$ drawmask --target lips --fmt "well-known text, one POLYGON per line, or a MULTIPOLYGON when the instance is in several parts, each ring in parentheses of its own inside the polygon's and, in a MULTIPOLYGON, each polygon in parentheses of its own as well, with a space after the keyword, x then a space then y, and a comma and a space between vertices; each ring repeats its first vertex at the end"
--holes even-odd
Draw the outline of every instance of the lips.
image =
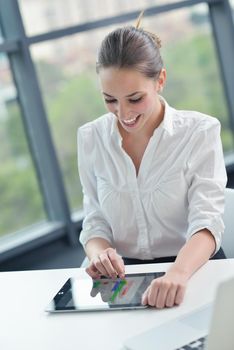
POLYGON ((120 121, 126 126, 129 127, 135 126, 137 122, 138 121, 140 116, 141 116, 141 114, 137 116, 137 117, 125 120, 120 121))

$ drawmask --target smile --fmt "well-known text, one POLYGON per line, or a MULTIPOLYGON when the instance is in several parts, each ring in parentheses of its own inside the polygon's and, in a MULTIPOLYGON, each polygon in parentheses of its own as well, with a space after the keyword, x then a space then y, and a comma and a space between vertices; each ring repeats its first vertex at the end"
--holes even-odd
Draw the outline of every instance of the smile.
POLYGON ((126 120, 122 120, 122 123, 127 126, 135 126, 135 124, 136 124, 138 120, 141 115, 138 115, 137 117, 130 119, 126 120))

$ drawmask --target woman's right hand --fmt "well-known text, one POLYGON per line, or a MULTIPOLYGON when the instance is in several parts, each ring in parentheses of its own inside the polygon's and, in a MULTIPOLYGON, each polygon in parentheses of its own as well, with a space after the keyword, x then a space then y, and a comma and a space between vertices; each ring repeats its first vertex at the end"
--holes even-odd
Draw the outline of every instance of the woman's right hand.
POLYGON ((86 271, 92 278, 97 279, 95 278, 100 278, 101 275, 113 278, 116 278, 118 275, 120 278, 124 278, 125 274, 125 268, 124 263, 122 257, 118 254, 117 253, 115 249, 109 247, 105 249, 98 254, 91 258, 89 265, 86 269, 86 271))

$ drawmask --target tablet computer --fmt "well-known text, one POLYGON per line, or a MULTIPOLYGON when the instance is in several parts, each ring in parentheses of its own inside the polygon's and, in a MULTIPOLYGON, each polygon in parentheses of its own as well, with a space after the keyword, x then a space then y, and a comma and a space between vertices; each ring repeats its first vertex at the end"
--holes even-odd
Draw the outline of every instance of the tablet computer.
POLYGON ((124 279, 116 278, 113 279, 104 277, 94 280, 90 277, 78 278, 69 278, 66 282, 54 297, 50 304, 47 306, 46 311, 52 313, 62 312, 105 311, 124 309, 135 309, 148 307, 141 304, 141 299, 142 295, 153 279, 157 278, 165 274, 163 272, 155 272, 149 273, 126 274, 124 279))

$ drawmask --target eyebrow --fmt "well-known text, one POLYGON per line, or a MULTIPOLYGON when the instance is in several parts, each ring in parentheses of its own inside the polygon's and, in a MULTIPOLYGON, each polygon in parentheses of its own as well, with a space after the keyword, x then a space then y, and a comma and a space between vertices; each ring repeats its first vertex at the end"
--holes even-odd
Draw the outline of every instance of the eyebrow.
MULTIPOLYGON (((139 93, 141 93, 141 91, 137 91, 135 92, 134 92, 126 96, 127 97, 131 97, 136 94, 139 93)), ((103 94, 109 97, 114 97, 104 92, 103 93, 103 94)))

